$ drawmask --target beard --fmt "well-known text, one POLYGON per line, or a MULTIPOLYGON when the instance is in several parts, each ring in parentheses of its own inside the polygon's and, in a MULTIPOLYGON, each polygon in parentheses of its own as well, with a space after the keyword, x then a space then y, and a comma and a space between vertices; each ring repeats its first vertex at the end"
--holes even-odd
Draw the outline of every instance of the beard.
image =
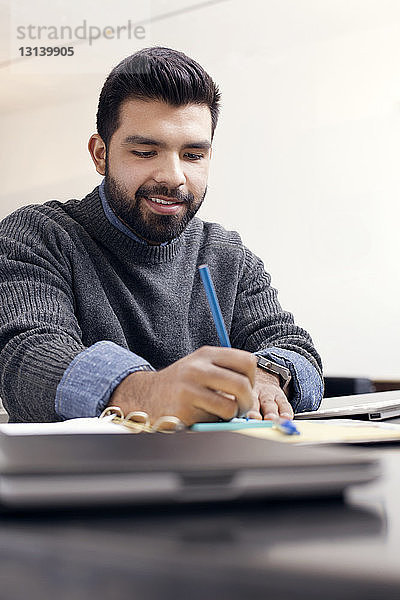
POLYGON ((177 189, 169 189, 165 186, 157 185, 152 187, 140 186, 136 192, 134 198, 130 196, 125 187, 112 177, 106 168, 105 181, 105 192, 108 203, 115 214, 134 234, 152 244, 159 244, 170 241, 180 235, 198 211, 206 195, 207 187, 201 198, 196 199, 192 193, 184 193, 177 189), (143 209, 144 199, 160 195, 182 201, 183 205, 179 215, 162 215, 153 213, 149 210, 143 209))

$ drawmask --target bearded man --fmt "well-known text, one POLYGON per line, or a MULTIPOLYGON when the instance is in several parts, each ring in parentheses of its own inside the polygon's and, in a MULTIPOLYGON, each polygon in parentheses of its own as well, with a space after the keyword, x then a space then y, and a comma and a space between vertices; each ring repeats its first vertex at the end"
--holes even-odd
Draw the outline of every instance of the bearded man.
POLYGON ((0 393, 11 422, 59 420, 100 415, 106 406, 114 405, 126 412, 141 410, 147 412, 152 422, 164 415, 175 415, 188 426, 198 421, 228 420, 241 413, 257 419, 292 418, 294 412, 317 409, 323 393, 321 363, 308 333, 294 323, 293 315, 282 310, 261 260, 244 246, 238 234, 195 217, 206 195, 213 137, 218 118, 220 94, 214 82, 198 63, 174 49, 155 47, 138 51, 115 67, 106 80, 100 95, 97 117, 97 132, 89 139, 89 148, 96 170, 105 179, 82 200, 54 201, 23 207, 4 219, 0 227, 0 393), (232 347, 221 348, 197 268, 208 263, 232 347))

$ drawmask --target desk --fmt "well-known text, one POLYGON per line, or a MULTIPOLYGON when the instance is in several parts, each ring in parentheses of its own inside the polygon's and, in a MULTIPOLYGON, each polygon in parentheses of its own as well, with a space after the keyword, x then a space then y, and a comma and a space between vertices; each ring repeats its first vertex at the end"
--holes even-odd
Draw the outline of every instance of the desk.
POLYGON ((365 486, 355 486, 349 489, 347 500, 256 504, 233 506, 130 510, 12 515, 0 515, 0 595, 1 599, 75 600, 164 599, 169 600, 254 599, 382 600, 400 598, 400 449, 380 449, 384 463, 384 476, 381 481, 365 486))

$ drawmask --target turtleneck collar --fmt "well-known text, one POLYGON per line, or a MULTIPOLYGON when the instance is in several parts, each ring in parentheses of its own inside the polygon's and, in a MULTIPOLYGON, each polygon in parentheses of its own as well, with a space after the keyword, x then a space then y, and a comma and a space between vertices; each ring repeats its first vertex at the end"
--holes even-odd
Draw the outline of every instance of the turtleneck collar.
MULTIPOLYGON (((116 215, 111 208, 106 197, 105 190, 105 180, 104 178, 99 187, 99 194, 102 204, 105 215, 112 225, 117 228, 123 233, 134 240, 145 245, 151 245, 145 240, 135 235, 133 231, 128 228, 116 215)), ((171 242, 164 242, 159 245, 163 246, 168 244, 171 242)))

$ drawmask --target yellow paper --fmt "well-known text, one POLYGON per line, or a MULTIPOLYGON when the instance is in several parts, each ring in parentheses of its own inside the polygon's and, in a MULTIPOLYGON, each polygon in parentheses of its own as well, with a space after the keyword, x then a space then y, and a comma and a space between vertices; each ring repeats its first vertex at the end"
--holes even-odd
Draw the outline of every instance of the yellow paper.
POLYGON ((368 421, 344 420, 321 421, 309 420, 295 421, 295 424, 301 435, 287 435, 273 428, 261 428, 247 429, 236 431, 240 434, 287 443, 298 444, 339 443, 366 442, 377 442, 400 441, 400 425, 390 425, 386 423, 372 423, 368 421))

